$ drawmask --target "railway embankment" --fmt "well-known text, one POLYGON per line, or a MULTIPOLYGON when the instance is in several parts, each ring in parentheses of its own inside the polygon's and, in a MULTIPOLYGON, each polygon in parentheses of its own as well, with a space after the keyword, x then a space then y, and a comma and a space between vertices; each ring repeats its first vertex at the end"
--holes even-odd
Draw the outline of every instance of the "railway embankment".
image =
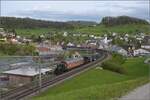
MULTIPOLYGON (((122 74, 109 70, 99 68, 102 66, 98 65, 94 68, 78 75, 75 77, 71 79, 67 80, 61 84, 58 84, 58 85, 48 89, 37 96, 36 96, 30 99, 37 100, 45 100, 49 99, 56 100, 77 100, 81 99, 86 100, 108 100, 115 99, 115 100, 119 98, 136 88, 145 84, 149 82, 149 68, 148 64, 145 64, 144 61, 147 58, 141 57, 139 58, 130 58, 124 59, 126 60, 121 63, 120 62, 120 67, 123 67, 126 71, 126 73, 122 74)), ((112 59, 108 60, 109 61, 117 62, 119 58, 112 56, 112 59)))

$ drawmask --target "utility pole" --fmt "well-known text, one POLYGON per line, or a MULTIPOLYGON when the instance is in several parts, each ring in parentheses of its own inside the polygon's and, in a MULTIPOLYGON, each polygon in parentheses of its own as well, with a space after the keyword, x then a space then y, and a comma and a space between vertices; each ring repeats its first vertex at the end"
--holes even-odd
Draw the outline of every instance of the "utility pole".
POLYGON ((41 90, 42 85, 41 72, 41 59, 39 55, 39 65, 38 63, 39 67, 39 93, 41 90))
POLYGON ((2 95, 1 91, 2 93, 1 89, 1 85, 0 87, 0 99, 2 99, 2 98, 1 94, 2 95))

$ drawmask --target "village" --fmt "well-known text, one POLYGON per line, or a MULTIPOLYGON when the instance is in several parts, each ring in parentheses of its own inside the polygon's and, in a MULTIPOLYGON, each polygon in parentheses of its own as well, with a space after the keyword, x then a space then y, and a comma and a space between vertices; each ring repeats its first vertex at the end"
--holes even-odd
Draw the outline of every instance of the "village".
MULTIPOLYGON (((9 33, 5 32, 3 28, 0 28, 0 41, 14 44, 34 44, 37 49, 36 50, 40 55, 59 52, 60 51, 66 46, 81 47, 96 48, 106 50, 110 52, 115 52, 120 54, 126 57, 145 56, 149 56, 150 54, 150 36, 145 34, 146 33, 135 33, 135 35, 120 33, 111 32, 111 35, 104 34, 103 36, 98 36, 79 33, 75 33, 63 32, 62 35, 62 39, 63 37, 70 38, 68 37, 71 33, 72 35, 72 37, 77 38, 75 37, 82 38, 87 37, 87 38, 84 42, 80 43, 76 43, 72 40, 73 41, 58 41, 55 43, 53 43, 53 41, 46 39, 47 38, 43 35, 41 35, 39 36, 40 40, 43 40, 40 42, 35 42, 30 38, 22 37, 13 33, 9 33)), ((58 34, 52 34, 55 36, 58 34)))

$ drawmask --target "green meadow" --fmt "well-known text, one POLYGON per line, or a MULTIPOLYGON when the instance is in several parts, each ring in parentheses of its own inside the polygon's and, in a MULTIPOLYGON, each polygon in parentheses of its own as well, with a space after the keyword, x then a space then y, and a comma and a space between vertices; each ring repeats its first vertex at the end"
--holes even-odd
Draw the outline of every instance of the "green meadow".
POLYGON ((99 35, 97 36, 103 35, 107 33, 108 34, 110 32, 116 32, 122 34, 128 33, 129 34, 134 34, 139 32, 143 32, 147 34, 150 34, 150 28, 149 28, 150 26, 149 25, 135 24, 127 24, 125 25, 119 25, 115 26, 107 27, 103 25, 98 25, 94 27, 95 26, 91 27, 87 27, 77 28, 65 30, 50 28, 41 28, 25 29, 16 29, 17 34, 23 36, 27 36, 38 35, 36 36, 43 34, 45 34, 49 32, 62 32, 66 31, 71 32, 78 32, 90 34, 99 35))
POLYGON ((31 29, 16 29, 16 33, 21 36, 26 36, 26 37, 34 35, 38 36, 44 34, 48 33, 49 32, 54 31, 54 29, 48 28, 35 28, 31 29))
POLYGON ((150 27, 149 29, 150 26, 149 25, 135 24, 128 24, 124 25, 119 25, 115 26, 107 27, 103 25, 98 25, 94 27, 86 27, 75 30, 78 32, 86 32, 90 34, 101 35, 108 33, 107 34, 110 32, 116 32, 122 34, 126 34, 126 33, 130 34, 134 34, 139 32, 143 32, 147 34, 150 34, 150 27))

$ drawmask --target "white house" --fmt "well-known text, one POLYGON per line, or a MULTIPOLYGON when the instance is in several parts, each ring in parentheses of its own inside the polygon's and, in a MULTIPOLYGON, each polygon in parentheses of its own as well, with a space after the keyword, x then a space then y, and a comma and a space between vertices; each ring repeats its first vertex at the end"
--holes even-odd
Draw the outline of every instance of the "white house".
POLYGON ((112 36, 116 36, 118 34, 114 32, 113 32, 112 36))
POLYGON ((87 36, 87 34, 83 34, 80 36, 85 37, 87 36))
POLYGON ((67 32, 64 32, 63 36, 65 37, 69 34, 67 32))
POLYGON ((103 39, 104 43, 108 44, 113 41, 111 40, 113 39, 108 39, 108 37, 106 37, 103 39))
POLYGON ((134 50, 134 56, 143 55, 149 55, 150 53, 148 50, 143 49, 139 48, 141 49, 134 50))
POLYGON ((94 35, 90 35, 90 37, 94 37, 94 35))
POLYGON ((98 42, 98 47, 99 49, 103 49, 108 50, 110 47, 110 43, 112 40, 113 39, 108 39, 106 35, 105 37, 101 37, 98 41, 97 44, 98 42))
POLYGON ((150 45, 146 44, 148 45, 141 45, 141 48, 148 49, 150 49, 150 45))
POLYGON ((103 38, 99 36, 95 36, 94 39, 100 39, 103 38))
POLYGON ((125 37, 129 37, 129 34, 125 34, 125 37))
POLYGON ((69 46, 76 46, 72 43, 70 42, 66 45, 69 46))
POLYGON ((121 48, 122 49, 118 50, 118 53, 124 56, 127 56, 127 51, 125 49, 121 48))

